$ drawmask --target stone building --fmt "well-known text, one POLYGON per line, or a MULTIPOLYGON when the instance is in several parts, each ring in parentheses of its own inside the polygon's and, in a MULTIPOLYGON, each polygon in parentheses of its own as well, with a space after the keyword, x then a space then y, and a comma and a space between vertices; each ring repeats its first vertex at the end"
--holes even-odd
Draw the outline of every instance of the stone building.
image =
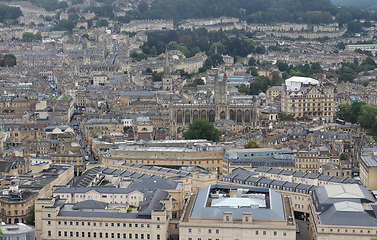
POLYGON ((188 103, 172 103, 169 105, 170 111, 170 117, 171 127, 170 125, 171 137, 176 136, 189 126, 188 125, 196 119, 206 119, 213 123, 218 120, 232 120, 239 124, 244 126, 244 130, 247 131, 258 128, 259 124, 259 110, 257 100, 254 96, 251 103, 242 103, 244 104, 233 103, 228 97, 227 76, 225 73, 222 81, 219 81, 219 77, 217 73, 214 80, 214 97, 207 98, 207 103, 202 104, 188 103))
POLYGON ((216 184, 208 186, 197 193, 192 195, 188 202, 184 215, 179 224, 179 239, 187 240, 200 239, 221 239, 226 240, 241 239, 296 239, 296 228, 291 203, 288 197, 282 195, 271 189, 241 186, 227 185, 216 184))
POLYGON ((322 118, 326 122, 332 122, 335 115, 334 86, 324 86, 320 85, 318 81, 311 78, 297 77, 293 77, 286 80, 283 84, 283 90, 281 94, 281 111, 287 114, 291 114, 295 117, 303 117, 305 116, 311 118, 322 118))

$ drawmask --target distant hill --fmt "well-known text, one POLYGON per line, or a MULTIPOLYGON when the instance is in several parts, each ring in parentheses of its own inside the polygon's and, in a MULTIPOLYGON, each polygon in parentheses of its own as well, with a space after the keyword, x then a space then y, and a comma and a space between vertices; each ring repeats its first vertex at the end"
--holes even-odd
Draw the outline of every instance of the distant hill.
POLYGON ((369 9, 377 10, 377 1, 375 0, 330 0, 334 5, 339 6, 343 6, 358 7, 362 8, 369 9))

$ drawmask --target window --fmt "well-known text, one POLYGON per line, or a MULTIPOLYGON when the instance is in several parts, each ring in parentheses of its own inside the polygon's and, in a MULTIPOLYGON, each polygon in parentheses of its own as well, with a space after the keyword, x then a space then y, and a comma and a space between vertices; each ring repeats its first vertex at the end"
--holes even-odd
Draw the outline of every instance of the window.
POLYGON ((93 237, 96 238, 97 234, 96 236, 96 232, 93 232, 93 237))
POLYGON ((79 232, 76 232, 76 237, 79 237, 79 232))
POLYGON ((99 234, 100 239, 101 238, 102 238, 103 235, 101 231, 99 234))
POLYGON ((274 236, 278 235, 277 234, 277 231, 274 231, 274 236))
POLYGON ((111 223, 111 226, 114 227, 114 223, 111 223))
POLYGON ((189 228, 188 231, 190 234, 192 232, 191 228, 189 228))
POLYGON ((288 234, 285 232, 283 232, 283 236, 286 236, 288 234))
POLYGON ((132 239, 132 234, 129 234, 129 239, 132 239))
POLYGON ((108 238, 108 233, 105 233, 105 238, 108 238))
POLYGON ((87 234, 88 239, 89 238, 91 237, 91 233, 89 231, 87 234))
POLYGON ((198 229, 198 233, 201 233, 201 229, 198 229))
POLYGON ((48 231, 48 235, 50 238, 51 234, 51 231, 48 231))
POLYGON ((48 214, 48 217, 51 217, 51 214, 48 214))
POLYGON ((211 229, 208 229, 208 233, 211 233, 211 229))
POLYGON ((120 238, 120 233, 117 233, 117 238, 120 238))
POLYGON ((260 233, 257 231, 255 231, 255 235, 258 235, 260 233))
POLYGON ((85 232, 82 232, 81 236, 82 234, 82 237, 85 237, 85 232))
POLYGON ((216 234, 219 234, 219 229, 216 229, 216 234))
POLYGON ((150 239, 150 234, 147 234, 146 238, 147 236, 147 239, 150 239))
POLYGON ((115 234, 113 233, 111 233, 111 238, 114 238, 115 236, 115 234))
POLYGON ((157 229, 161 228, 160 227, 159 223, 157 226, 157 229))
POLYGON ((263 231, 263 235, 266 235, 266 231, 263 231))
POLYGON ((61 236, 61 231, 58 231, 58 236, 61 236))
POLYGON ((157 234, 157 240, 160 240, 160 236, 161 235, 157 234))
POLYGON ((160 217, 157 217, 157 221, 160 221, 160 217))
POLYGON ((51 221, 49 221, 48 220, 47 225, 51 225, 51 221))
POLYGON ((135 234, 135 239, 138 239, 138 234, 135 234))

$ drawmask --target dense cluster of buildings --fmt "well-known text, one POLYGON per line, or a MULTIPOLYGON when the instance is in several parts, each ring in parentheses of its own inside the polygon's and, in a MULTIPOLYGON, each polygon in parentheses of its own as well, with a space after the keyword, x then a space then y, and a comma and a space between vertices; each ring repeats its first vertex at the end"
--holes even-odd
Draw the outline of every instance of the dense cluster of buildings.
MULTIPOLYGON (((294 65, 316 62, 325 70, 336 67, 342 62, 363 61, 366 57, 354 49, 375 52, 375 45, 350 44, 358 40, 368 41, 372 39, 374 28, 367 29, 368 34, 357 39, 341 37, 347 30, 335 24, 317 25, 284 23, 265 25, 245 23, 234 18, 190 19, 178 24, 169 19, 135 20, 125 23, 108 20, 108 27, 94 27, 98 17, 94 12, 77 12, 79 20, 72 35, 53 30, 55 22, 46 20, 52 13, 24 3, 13 3, 20 6, 24 14, 19 20, 24 26, 0 26, 0 60, 7 54, 13 54, 18 61, 14 67, 0 67, 0 218, 3 223, 0 227, 0 239, 93 239, 212 240, 275 239, 368 239, 377 234, 377 158, 374 140, 357 124, 335 124, 338 104, 359 101, 376 103, 376 84, 372 80, 366 87, 358 83, 377 77, 374 69, 357 77, 355 83, 336 83, 339 75, 329 71, 306 77, 289 77, 277 86, 266 86, 266 91, 255 95, 246 95, 238 91, 255 86, 259 78, 250 74, 246 63, 254 56, 259 74, 275 82, 283 73, 274 63, 281 62, 294 65), (236 63, 234 57, 224 54, 220 55, 225 63, 199 74, 208 58, 206 53, 199 51, 187 58, 182 48, 168 49, 163 53, 137 61, 135 55, 142 54, 142 45, 149 40, 145 31, 172 30, 177 29, 233 30, 252 31, 257 45, 263 45, 267 51, 263 54, 252 54, 236 63), (196 119, 206 119, 219 130, 219 142, 203 139, 184 139, 183 134, 196 119), (43 40, 27 42, 21 40, 24 32, 41 33, 43 40), (342 40, 348 44, 344 50, 333 47, 342 40), (333 38, 322 44, 311 39, 325 37, 333 38), (255 148, 247 148, 249 140, 254 140, 255 148)), ((118 8, 115 16, 122 17, 138 6, 132 1, 118 8)), ((103 4, 85 0, 79 7, 103 4)), ((60 13, 60 20, 71 18, 68 10, 60 13)))

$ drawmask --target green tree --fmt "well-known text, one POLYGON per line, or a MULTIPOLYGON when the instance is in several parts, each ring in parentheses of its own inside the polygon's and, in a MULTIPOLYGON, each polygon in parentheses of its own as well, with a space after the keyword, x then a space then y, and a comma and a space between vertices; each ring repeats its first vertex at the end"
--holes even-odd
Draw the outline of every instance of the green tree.
POLYGON ((107 27, 108 25, 108 21, 105 19, 99 19, 96 23, 96 27, 107 27))
POLYGON ((248 66, 256 66, 256 61, 254 57, 250 57, 250 59, 248 61, 248 66))
POLYGON ((266 50, 265 46, 261 45, 259 46, 257 46, 256 51, 257 54, 265 54, 266 50))
POLYGON ((149 8, 149 4, 145 1, 141 1, 137 6, 139 12, 142 13, 146 12, 149 8))
POLYGON ((209 58, 212 60, 213 63, 214 68, 215 67, 219 65, 224 63, 223 57, 219 54, 217 53, 212 54, 209 58))
POLYGON ((154 71, 152 74, 152 81, 155 82, 162 81, 163 76, 163 72, 158 72, 154 71))
POLYGON ((200 78, 196 78, 194 81, 195 84, 198 85, 204 85, 205 84, 204 80, 200 78))
POLYGON ((22 41, 25 42, 30 42, 34 40, 34 36, 33 33, 28 32, 24 32, 22 35, 22 41))
POLYGON ((364 80, 362 83, 363 86, 366 87, 369 85, 369 80, 364 80))
POLYGON ((256 68, 257 67, 252 67, 254 66, 250 67, 249 67, 246 72, 252 74, 250 75, 257 77, 255 76, 259 76, 258 71, 256 68))
POLYGON ((241 93, 246 94, 244 95, 249 95, 250 93, 250 88, 248 88, 245 84, 241 84, 238 88, 238 92, 241 93))
POLYGON ((357 33, 361 33, 363 31, 362 24, 361 22, 357 21, 352 21, 347 23, 347 31, 352 34, 357 33))
POLYGON ((25 223, 32 226, 35 226, 35 204, 34 204, 30 207, 29 208, 27 214, 25 218, 25 223))
POLYGON ((34 36, 34 40, 42 40, 42 36, 40 31, 38 31, 34 36))
POLYGON ((341 153, 339 157, 339 158, 341 161, 346 160, 347 160, 347 157, 345 153, 341 153))
POLYGON ((3 67, 14 67, 16 64, 16 59, 15 55, 11 54, 6 54, 5 56, 4 54, 3 60, 2 60, 0 65, 3 67))
POLYGON ((249 142, 248 140, 248 143, 244 145, 245 150, 246 149, 255 148, 261 148, 259 144, 254 140, 250 140, 249 142))
POLYGON ((377 105, 369 103, 368 103, 364 105, 361 111, 361 115, 358 117, 358 121, 362 127, 368 128, 372 128, 372 127, 376 120, 377 112, 377 105))
POLYGON ((217 127, 216 129, 212 123, 211 123, 206 119, 196 119, 190 124, 189 125, 189 129, 185 132, 183 133, 183 137, 186 139, 204 139, 211 140, 215 142, 219 142, 219 133, 217 127))
POLYGON ((149 67, 147 68, 146 68, 145 72, 149 74, 152 74, 153 72, 153 70, 149 67))

